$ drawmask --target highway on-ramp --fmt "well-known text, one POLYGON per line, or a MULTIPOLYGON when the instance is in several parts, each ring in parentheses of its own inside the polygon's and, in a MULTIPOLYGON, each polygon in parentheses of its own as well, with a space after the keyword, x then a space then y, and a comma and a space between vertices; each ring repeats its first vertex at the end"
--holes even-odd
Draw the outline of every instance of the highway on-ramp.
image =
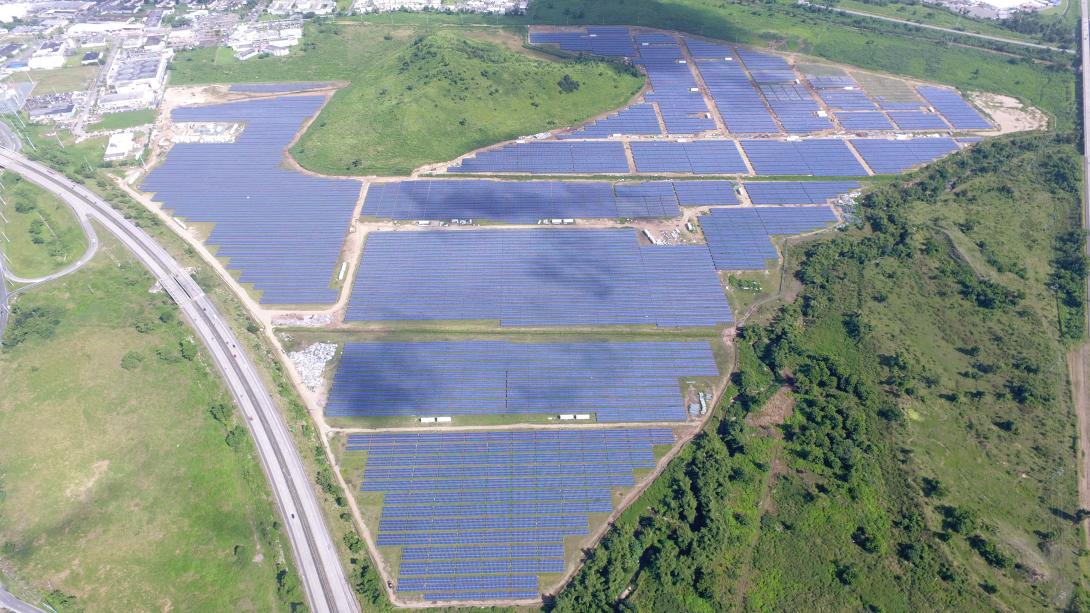
POLYGON ((283 518, 312 612, 358 612, 359 606, 345 573, 309 478, 285 423, 251 360, 239 347, 238 340, 211 301, 175 259, 142 230, 127 220, 97 195, 42 165, 9 151, 0 150, 0 164, 58 196, 80 215, 94 220, 131 250, 175 301, 207 348, 239 406, 251 433, 283 518))

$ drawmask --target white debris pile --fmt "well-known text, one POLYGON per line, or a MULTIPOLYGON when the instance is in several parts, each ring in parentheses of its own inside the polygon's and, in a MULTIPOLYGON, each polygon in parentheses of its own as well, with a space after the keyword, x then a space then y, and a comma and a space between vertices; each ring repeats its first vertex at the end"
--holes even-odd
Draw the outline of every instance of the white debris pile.
POLYGON ((323 373, 326 365, 335 355, 337 347, 335 344, 318 342, 311 345, 300 351, 288 353, 288 356, 306 387, 312 391, 317 391, 324 383, 323 373))
POLYGON ((288 315, 275 317, 272 321, 272 325, 276 327, 299 327, 310 328, 323 327, 332 323, 332 316, 329 314, 292 314, 288 315))

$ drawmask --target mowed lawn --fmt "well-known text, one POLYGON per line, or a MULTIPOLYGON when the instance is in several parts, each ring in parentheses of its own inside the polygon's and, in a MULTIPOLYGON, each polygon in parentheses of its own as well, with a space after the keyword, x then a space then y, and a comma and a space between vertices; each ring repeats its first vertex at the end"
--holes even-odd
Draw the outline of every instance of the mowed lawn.
POLYGON ((176 62, 171 83, 284 80, 343 80, 352 83, 335 95, 291 152, 299 163, 311 171, 339 175, 402 175, 421 165, 449 160, 486 145, 524 135, 573 125, 624 105, 643 87, 643 77, 608 63, 553 61, 511 50, 521 45, 521 34, 493 32, 490 41, 475 40, 459 29, 447 28, 425 35, 422 28, 355 25, 310 27, 302 49, 285 58, 268 58, 238 63, 210 49, 183 53, 176 62), (578 89, 565 93, 558 84, 566 75, 578 83, 578 89))
POLYGON ((46 596, 60 610, 113 611, 288 611, 290 601, 302 602, 293 569, 281 566, 292 557, 272 509, 267 487, 247 434, 238 424, 229 397, 203 352, 165 294, 148 293, 153 281, 112 238, 104 237, 102 251, 85 269, 20 297, 0 358, 0 564, 0 583, 34 603, 46 596), (216 420, 209 409, 221 402, 228 407, 216 420))
POLYGON ((104 131, 125 129, 149 124, 155 122, 156 112, 153 108, 144 110, 128 111, 116 113, 106 114, 96 123, 88 127, 90 131, 104 131))
POLYGON ((6 203, 0 203, 0 250, 6 258, 11 272, 24 277, 32 278, 53 273, 81 256, 87 248, 87 241, 72 211, 58 199, 47 192, 15 175, 6 172, 0 178, 3 187, 2 196, 6 203))

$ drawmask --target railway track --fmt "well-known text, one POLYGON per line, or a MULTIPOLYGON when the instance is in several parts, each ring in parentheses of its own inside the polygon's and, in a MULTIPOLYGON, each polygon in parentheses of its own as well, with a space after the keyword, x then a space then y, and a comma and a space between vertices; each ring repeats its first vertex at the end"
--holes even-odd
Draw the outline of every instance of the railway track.
POLYGON ((172 257, 147 234, 123 217, 98 196, 41 165, 8 151, 0 151, 0 164, 59 196, 79 213, 80 209, 124 243, 153 275, 188 318, 223 375, 241 410, 254 441, 284 521, 311 610, 317 612, 357 612, 359 608, 299 454, 272 399, 252 362, 240 348, 237 339, 206 294, 172 257))

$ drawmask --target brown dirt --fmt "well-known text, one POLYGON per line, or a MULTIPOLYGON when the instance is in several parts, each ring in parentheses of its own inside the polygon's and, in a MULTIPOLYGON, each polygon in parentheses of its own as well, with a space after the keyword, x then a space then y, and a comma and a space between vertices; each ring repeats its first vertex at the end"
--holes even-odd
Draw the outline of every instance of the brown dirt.
POLYGON ((985 111, 999 126, 998 134, 1024 131, 1045 130, 1048 126, 1048 117, 1037 108, 1025 105, 1015 98, 991 93, 975 92, 969 94, 970 101, 985 111))
POLYGON ((782 434, 776 426, 782 425, 792 415, 796 400, 792 394, 790 387, 785 385, 779 389, 773 397, 765 403, 758 412, 747 415, 745 420, 748 425, 757 429, 764 435, 782 439, 782 434))

